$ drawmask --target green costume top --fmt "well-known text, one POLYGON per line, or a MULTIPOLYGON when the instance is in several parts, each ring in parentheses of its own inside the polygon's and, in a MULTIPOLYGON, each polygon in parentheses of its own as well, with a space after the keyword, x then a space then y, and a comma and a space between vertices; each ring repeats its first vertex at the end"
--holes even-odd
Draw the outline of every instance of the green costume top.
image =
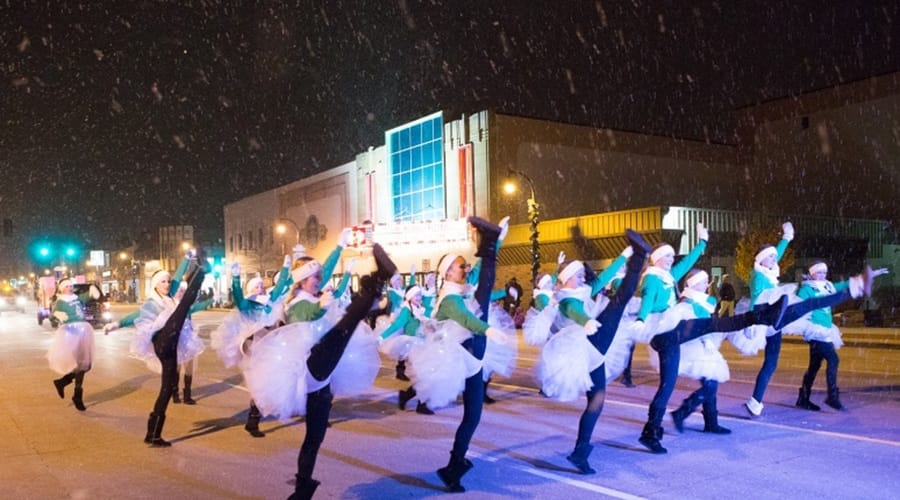
POLYGON ((637 319, 646 320, 651 313, 663 312, 676 303, 676 289, 677 283, 694 265, 705 250, 707 244, 706 240, 700 240, 687 256, 673 266, 669 272, 673 280, 669 282, 651 272, 645 272, 637 293, 642 299, 640 311, 637 319))
MULTIPOLYGON (((750 290, 750 309, 752 310, 758 297, 763 291, 774 288, 778 285, 777 281, 773 281, 764 273, 755 269, 750 272, 750 280, 749 284, 750 290)), ((776 247, 776 262, 780 262, 790 241, 782 238, 776 247)))
POLYGON ((450 319, 477 335, 484 335, 489 327, 488 323, 483 321, 478 318, 467 308, 461 295, 455 293, 451 293, 444 296, 440 301, 436 315, 436 320, 443 320, 450 319))
MULTIPOLYGON (((819 281, 811 280, 803 283, 799 288, 797 292, 797 296, 804 300, 810 298, 829 295, 834 293, 843 291, 849 287, 849 282, 845 281, 834 283, 827 280, 819 281)), ((810 321, 817 325, 827 328, 833 326, 833 319, 831 306, 813 310, 810 314, 810 321)))

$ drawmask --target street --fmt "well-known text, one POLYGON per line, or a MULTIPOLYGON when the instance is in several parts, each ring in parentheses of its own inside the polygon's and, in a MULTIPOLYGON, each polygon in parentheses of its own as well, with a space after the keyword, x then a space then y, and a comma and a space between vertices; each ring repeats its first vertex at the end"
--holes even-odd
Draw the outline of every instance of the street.
MULTIPOLYGON (((895 468, 900 460, 900 366, 900 333, 897 329, 845 328, 845 346, 839 350, 841 398, 848 411, 838 412, 824 405, 825 372, 820 370, 811 400, 823 407, 821 412, 800 411, 793 406, 809 352, 800 338, 785 338, 779 367, 766 395, 763 416, 751 420, 741 405, 748 397, 763 356, 742 357, 729 345, 722 350, 729 361, 732 379, 719 388, 720 423, 734 432, 728 436, 705 435, 699 411, 686 420, 684 434, 677 434, 668 415, 664 422, 666 455, 651 455, 637 441, 658 379, 648 364, 644 345, 635 352, 635 389, 613 382, 592 442, 594 475, 579 475, 565 457, 571 452, 583 400, 565 404, 540 397, 530 374, 539 349, 520 343, 519 362, 514 376, 494 382, 488 391, 499 401, 486 407, 468 455, 475 467, 461 479, 468 491, 453 498, 774 498, 896 498, 900 480, 895 468)), ((56 396, 45 355, 53 333, 47 324, 36 325, 33 303, 24 314, 4 312, 0 317, 0 394, 7 410, 0 426, 3 465, 0 478, 6 498, 285 498, 292 492, 297 453, 305 428, 301 417, 285 423, 266 418, 260 426, 266 438, 254 439, 243 430, 249 399, 238 369, 225 369, 211 348, 201 355, 195 378, 195 406, 170 404, 163 436, 174 444, 168 449, 149 448, 142 442, 148 416, 159 387, 159 377, 127 355, 133 329, 95 334, 95 364, 84 380, 86 412, 77 412, 70 401, 71 385, 63 401, 56 396)), ((446 494, 435 470, 445 465, 462 409, 461 404, 438 410, 431 417, 414 413, 415 401, 402 413, 397 407, 397 391, 408 385, 394 378, 394 361, 383 358, 381 374, 367 394, 351 399, 336 399, 314 477, 322 482, 314 498, 384 499, 437 497, 446 494)), ((209 334, 227 312, 209 311, 196 314, 193 321, 208 344, 209 334)), ((699 384, 681 378, 668 408, 673 410, 699 384)), ((114 306, 116 318, 133 311, 135 306, 114 306)))

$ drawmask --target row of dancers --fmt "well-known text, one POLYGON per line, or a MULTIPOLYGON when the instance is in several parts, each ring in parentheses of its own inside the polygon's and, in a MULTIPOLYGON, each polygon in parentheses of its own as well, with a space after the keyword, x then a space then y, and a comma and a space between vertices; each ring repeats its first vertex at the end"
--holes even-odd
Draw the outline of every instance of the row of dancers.
MULTIPOLYGON (((251 396, 245 429, 254 437, 265 437, 258 424, 265 415, 284 420, 305 415, 306 434, 298 455, 295 489, 290 498, 311 498, 319 483, 313 477, 316 458, 325 436, 333 398, 358 394, 372 385, 381 364, 379 352, 406 363, 411 386, 397 395, 400 408, 415 396, 428 411, 451 404, 462 394, 463 416, 455 434, 448 464, 436 472, 449 492, 465 491, 460 480, 473 465, 465 456, 481 417, 487 383, 493 373, 509 376, 515 364, 517 340, 514 322, 492 301, 497 258, 509 219, 496 225, 474 216, 468 220, 479 236, 474 266, 461 255, 449 254, 437 261, 439 287, 411 285, 402 293, 394 283, 393 313, 372 327, 364 320, 377 307, 397 268, 380 245, 372 247, 377 271, 361 279, 359 292, 351 297, 347 290, 350 268, 334 290, 328 284, 350 234, 343 232, 338 246, 322 264, 303 254, 288 256, 273 288, 267 291, 259 277, 240 284, 240 268, 232 268, 234 308, 212 334, 210 344, 227 367, 239 367, 251 396)), ((770 338, 780 335, 784 326, 849 298, 867 293, 877 272, 870 270, 841 286, 806 295, 771 286, 772 292, 755 294, 751 310, 728 319, 712 316, 716 299, 705 295, 709 275, 693 267, 705 248, 709 233, 700 225, 698 245, 676 265, 674 248, 666 244, 652 248, 637 232, 626 231, 629 247, 599 276, 582 261, 562 259, 556 273, 537 277, 532 307, 522 328, 526 342, 543 346, 536 373, 543 395, 566 402, 586 396, 586 406, 579 420, 574 449, 567 458, 581 473, 590 474, 591 437, 605 400, 606 384, 622 372, 635 342, 647 342, 658 355, 660 383, 639 441, 654 453, 664 453, 661 423, 678 374, 699 378, 702 386, 671 415, 678 431, 695 407, 702 405, 706 432, 728 433, 717 421, 715 398, 718 383, 728 379, 727 365, 716 348, 726 335, 746 354, 765 347, 768 361, 770 338), (599 293, 612 284, 615 291, 607 295, 599 293), (684 289, 679 294, 678 282, 686 276, 684 289)), ((204 346, 191 325, 190 314, 209 305, 195 300, 206 271, 202 254, 185 260, 173 275, 161 270, 150 279, 153 291, 139 311, 108 326, 105 333, 127 325, 135 328, 131 352, 161 374, 160 391, 149 418, 145 442, 154 447, 171 446, 161 435, 169 401, 191 403, 192 366, 204 346), (183 399, 178 397, 179 365, 185 375, 183 399)), ((75 382, 74 406, 84 411, 82 382, 92 362, 93 331, 83 320, 83 302, 71 294, 71 280, 62 280, 54 313, 62 322, 48 353, 51 368, 64 376, 53 381, 60 398, 68 384, 75 382)), ((771 250, 762 249, 756 260, 764 268, 771 250)))

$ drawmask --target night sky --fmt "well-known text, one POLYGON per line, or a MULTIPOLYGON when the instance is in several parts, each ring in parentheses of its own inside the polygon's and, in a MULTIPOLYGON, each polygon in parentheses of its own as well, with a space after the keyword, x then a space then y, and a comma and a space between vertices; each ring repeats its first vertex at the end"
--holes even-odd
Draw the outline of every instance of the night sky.
POLYGON ((324 1, 320 2, 156 1, 131 2, 71 1, 24 2, 0 0, 4 90, 0 95, 0 212, 26 237, 63 234, 84 239, 89 246, 112 245, 163 224, 189 224, 222 232, 222 205, 353 160, 356 153, 383 143, 384 130, 443 108, 450 118, 482 110, 616 129, 726 143, 734 143, 733 108, 900 70, 900 1, 673 2, 632 1, 324 1))

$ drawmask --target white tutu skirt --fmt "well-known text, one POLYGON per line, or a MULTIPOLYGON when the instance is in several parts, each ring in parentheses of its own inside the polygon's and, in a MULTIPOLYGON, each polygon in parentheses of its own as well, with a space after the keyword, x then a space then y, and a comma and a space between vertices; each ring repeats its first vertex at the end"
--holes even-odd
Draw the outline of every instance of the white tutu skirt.
POLYGON ((487 337, 485 352, 483 359, 483 377, 486 382, 495 373, 508 378, 514 370, 518 351, 518 336, 514 321, 511 316, 493 301, 489 309, 488 324, 492 327, 499 329, 506 334, 506 340, 503 344, 487 337))
POLYGON ((88 322, 73 322, 63 324, 57 329, 47 354, 49 365, 52 370, 62 375, 68 374, 74 370, 86 371, 91 368, 94 348, 94 330, 88 322))
MULTIPOLYGON (((786 284, 762 291, 757 298, 755 304, 773 304, 780 299, 781 296, 788 295, 788 304, 791 305, 802 301, 803 299, 797 296, 796 292, 798 288, 796 284, 786 284)), ((766 337, 775 335, 778 332, 770 326, 764 325, 754 325, 747 328, 755 331, 752 334, 748 332, 747 337, 759 336, 761 331, 766 337)), ((781 330, 783 334, 790 335, 798 335, 802 334, 802 328, 803 318, 784 326, 781 330)), ((745 298, 736 305, 735 314, 743 314, 749 312, 749 301, 745 298)))
POLYGON ((267 331, 262 322, 258 322, 235 309, 228 314, 220 324, 210 335, 210 346, 217 354, 227 369, 236 366, 242 361, 244 355, 244 342, 258 332, 267 331))
POLYGON ((381 366, 381 362, 378 352, 377 339, 369 325, 363 321, 358 324, 351 337, 340 360, 331 375, 331 391, 336 396, 351 396, 359 394, 367 390, 372 386, 381 366))
POLYGON ((392 359, 399 360, 406 360, 414 346, 421 344, 425 341, 424 337, 407 335, 401 331, 393 334, 383 341, 379 348, 380 352, 392 359))
MULTIPOLYGON (((730 379, 730 373, 727 362, 716 346, 721 341, 707 340, 705 344, 703 339, 696 339, 681 344, 680 361, 678 375, 688 377, 696 380, 705 379, 714 380, 723 383, 730 379)), ((717 335, 721 338, 723 334, 710 334, 717 335)))
POLYGON ((737 350, 742 354, 748 356, 753 356, 765 348, 767 335, 769 328, 761 325, 755 325, 739 331, 732 332, 727 335, 728 339, 737 350))
POLYGON ((552 333, 554 320, 558 314, 558 304, 547 305, 541 312, 532 307, 526 313, 522 328, 525 342, 533 346, 539 346, 544 344, 552 333))
POLYGON ((604 357, 604 361, 605 373, 607 382, 613 381, 620 376, 628 365, 635 343, 633 339, 629 336, 628 332, 623 329, 620 323, 620 327, 617 331, 604 357))
MULTIPOLYGON (((152 332, 145 329, 138 329, 132 339, 130 346, 130 356, 145 363, 148 369, 157 374, 161 373, 162 369, 160 360, 156 355, 152 341, 152 332)), ((180 332, 177 348, 177 364, 182 364, 192 360, 205 350, 205 345, 196 333, 188 319, 180 332)))
POLYGON ((427 330, 425 341, 412 346, 408 359, 410 363, 407 370, 417 394, 418 399, 433 409, 446 406, 453 402, 464 389, 466 379, 478 373, 483 363, 466 350, 460 343, 471 337, 472 333, 450 319, 432 323, 427 330))
POLYGON ((603 364, 604 358, 588 340, 584 328, 580 325, 575 324, 563 328, 549 339, 543 347, 536 369, 537 380, 546 396, 561 401, 572 401, 583 395, 594 386, 589 373, 603 364))
POLYGON ((836 350, 844 345, 840 329, 833 324, 827 327, 810 322, 807 316, 795 322, 801 324, 804 338, 807 342, 812 341, 831 342, 836 350))
POLYGON ((243 371, 246 385, 256 405, 265 416, 273 415, 282 420, 287 420, 294 416, 305 414, 307 389, 306 376, 308 371, 306 362, 311 348, 316 344, 321 336, 315 330, 315 323, 303 322, 286 325, 272 331, 263 337, 253 340, 251 354, 242 359, 240 365, 243 371))

